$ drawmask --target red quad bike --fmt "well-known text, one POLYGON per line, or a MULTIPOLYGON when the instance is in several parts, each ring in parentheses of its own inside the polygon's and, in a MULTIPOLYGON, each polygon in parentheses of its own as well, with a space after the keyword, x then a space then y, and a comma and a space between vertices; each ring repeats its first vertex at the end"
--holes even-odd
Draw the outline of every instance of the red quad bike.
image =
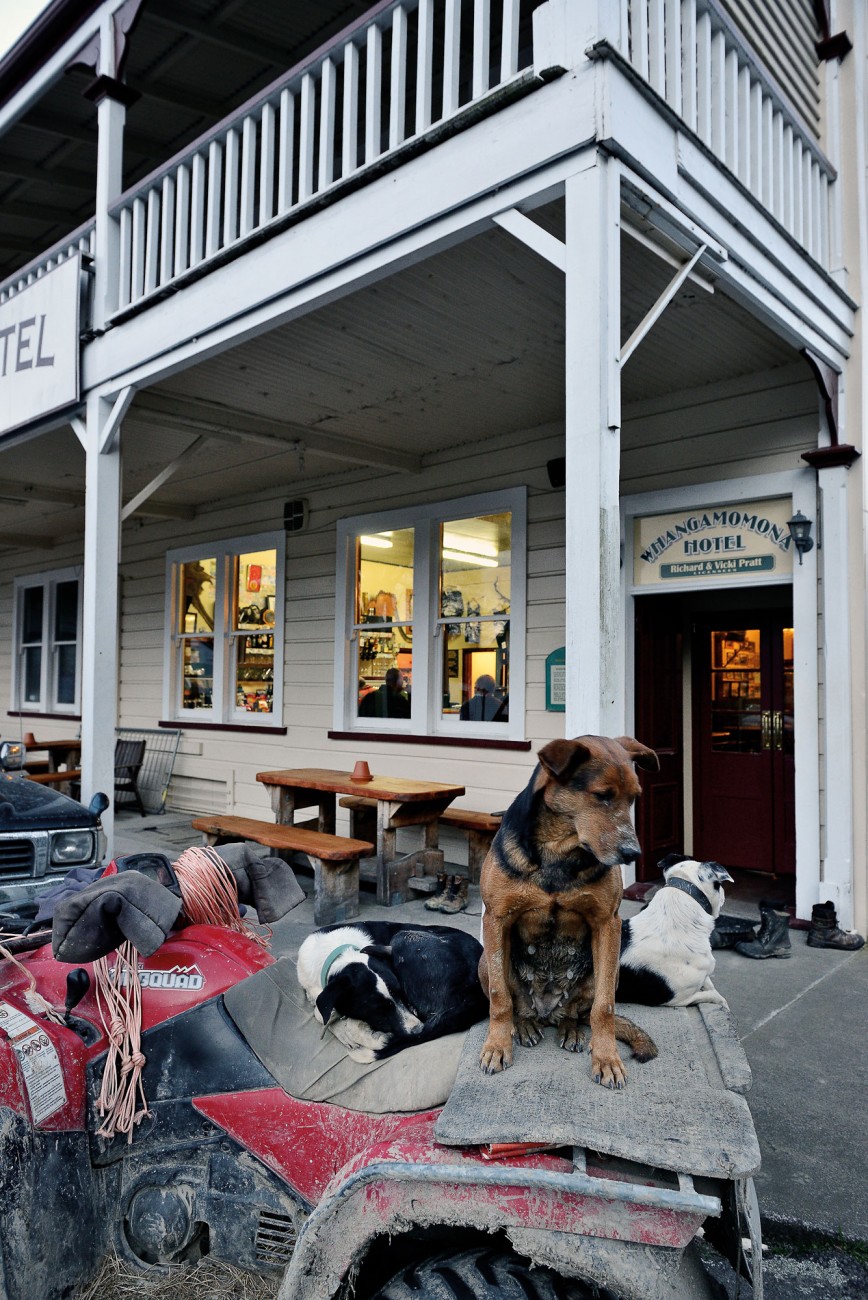
MULTIPOLYGON (((45 1019, 28 1002, 29 981, 11 961, 0 961, 0 1297, 4 1300, 61 1300, 91 1276, 109 1247, 135 1268, 193 1262, 208 1253, 252 1271, 281 1273, 280 1300, 368 1300, 415 1296, 576 1300, 580 1296, 712 1298, 722 1293, 703 1268, 695 1240, 699 1230, 749 1276, 740 1242, 750 1236, 753 1260, 760 1261, 759 1219, 751 1176, 760 1165, 756 1137, 743 1094, 749 1084, 748 1066, 723 1008, 631 1008, 630 1013, 656 1038, 661 1055, 644 1066, 628 1062, 627 1089, 613 1093, 592 1083, 587 1055, 572 1056, 548 1038, 532 1050, 516 1047, 514 1067, 498 1076, 484 1076, 477 1065, 485 1024, 363 1068, 313 1019, 287 957, 304 935, 300 924, 277 924, 270 954, 240 934, 201 924, 176 932, 150 958, 142 959, 144 1083, 149 1112, 127 1137, 101 1138, 95 1106, 107 1046, 97 1008, 91 969, 55 962, 49 945, 17 955, 42 996, 68 1014, 63 1026, 45 1019), (449 1101, 430 1104, 444 1070, 449 1101)), ((753 1295, 763 1294, 757 1268, 753 1295)))

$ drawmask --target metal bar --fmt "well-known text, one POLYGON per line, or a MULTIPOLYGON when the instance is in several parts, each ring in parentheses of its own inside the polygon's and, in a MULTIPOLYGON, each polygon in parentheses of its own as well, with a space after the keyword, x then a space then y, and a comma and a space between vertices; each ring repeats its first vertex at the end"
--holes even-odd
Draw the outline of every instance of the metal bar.
POLYGON ((659 318, 706 250, 706 245, 702 244, 666 288, 623 346, 620 355, 620 362, 623 366, 659 318))

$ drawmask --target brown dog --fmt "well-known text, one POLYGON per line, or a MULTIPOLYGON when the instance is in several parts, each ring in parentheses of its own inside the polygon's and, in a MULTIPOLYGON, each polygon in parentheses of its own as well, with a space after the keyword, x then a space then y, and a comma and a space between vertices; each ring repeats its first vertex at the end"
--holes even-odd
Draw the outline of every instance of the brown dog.
POLYGON ((614 1013, 621 935, 619 908, 622 897, 621 863, 634 861, 641 853, 629 813, 641 788, 632 767, 660 768, 656 754, 632 738, 585 737, 552 741, 538 751, 539 763, 527 787, 507 811, 481 871, 481 894, 485 906, 480 980, 489 997, 490 1025, 479 1063, 486 1073, 496 1073, 512 1064, 512 1038, 529 1047, 541 1041, 543 1024, 558 1025, 563 1048, 578 1052, 585 1045, 579 1025, 590 1016, 592 1073, 596 1083, 622 1089, 627 1077, 616 1047, 616 1037, 629 1044, 640 1061, 657 1055, 655 1043, 634 1023, 614 1013))

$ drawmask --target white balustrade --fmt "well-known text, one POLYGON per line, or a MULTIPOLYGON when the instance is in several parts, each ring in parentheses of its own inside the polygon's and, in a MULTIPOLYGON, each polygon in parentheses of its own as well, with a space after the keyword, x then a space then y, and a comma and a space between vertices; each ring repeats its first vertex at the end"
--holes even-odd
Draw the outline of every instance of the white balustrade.
POLYGON ((24 289, 63 262, 78 253, 83 254, 83 268, 88 273, 93 259, 95 240, 95 222, 91 220, 41 254, 35 259, 19 269, 0 285, 0 304, 7 302, 24 289))
POLYGON ((828 268, 835 171, 798 115, 756 59, 716 0, 622 0, 625 48, 620 50, 637 72, 700 139, 702 143, 817 262, 828 268))
POLYGON ((520 75, 519 25, 521 0, 384 0, 343 32, 328 50, 310 58, 122 197, 111 210, 120 228, 120 310, 126 310, 255 233, 415 139, 520 75))

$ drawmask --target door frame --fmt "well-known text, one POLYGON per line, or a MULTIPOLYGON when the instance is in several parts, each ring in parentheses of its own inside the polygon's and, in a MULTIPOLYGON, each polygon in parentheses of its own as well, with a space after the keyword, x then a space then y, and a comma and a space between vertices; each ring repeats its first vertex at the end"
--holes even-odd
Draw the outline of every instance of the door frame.
MULTIPOLYGON (((818 617, 817 561, 819 548, 815 546, 798 565, 794 559, 792 579, 794 646, 794 697, 796 833, 796 916, 806 918, 819 897, 821 861, 820 808, 818 617)), ((627 731, 632 734, 635 717, 635 596, 673 591, 671 587, 634 586, 632 570, 633 520, 638 517, 764 499, 791 498, 793 509, 817 520, 817 484, 815 471, 808 468, 776 474, 757 475, 623 496, 620 503, 623 562, 621 569, 622 634, 623 660, 620 666, 624 690, 627 731)), ((759 576, 724 583, 711 579, 690 580, 678 585, 678 592, 709 590, 732 592, 736 602, 738 588, 781 585, 781 576, 759 576)), ((626 885, 635 882, 635 867, 624 867, 626 885)), ((692 738, 684 754, 692 754, 692 738)))

